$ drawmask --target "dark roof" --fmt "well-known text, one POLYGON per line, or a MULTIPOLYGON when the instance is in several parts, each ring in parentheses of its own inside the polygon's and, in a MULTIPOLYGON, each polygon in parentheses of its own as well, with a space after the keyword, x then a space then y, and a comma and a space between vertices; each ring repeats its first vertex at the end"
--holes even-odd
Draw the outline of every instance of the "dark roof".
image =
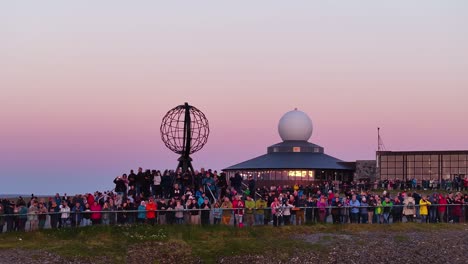
POLYGON ((283 153, 279 152, 280 153, 269 153, 226 168, 223 170, 246 170, 279 169, 323 169, 346 170, 352 170, 352 168, 348 167, 343 161, 323 153, 303 152, 294 153, 294 152, 283 153))
POLYGON ((271 146, 269 147, 321 147, 321 146, 305 141, 284 141, 279 143, 278 143, 271 146))
POLYGON ((430 154, 437 155, 442 154, 440 155, 447 154, 468 154, 468 150, 425 150, 421 151, 377 151, 377 154, 381 156, 392 155, 415 155, 422 154, 420 155, 426 154, 430 154))

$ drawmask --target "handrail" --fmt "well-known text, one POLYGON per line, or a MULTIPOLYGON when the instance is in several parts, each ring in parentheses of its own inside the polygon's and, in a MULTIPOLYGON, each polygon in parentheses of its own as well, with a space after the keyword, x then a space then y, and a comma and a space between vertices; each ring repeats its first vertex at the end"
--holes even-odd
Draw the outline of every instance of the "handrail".
MULTIPOLYGON (((0 217, 15 216, 28 216, 33 215, 38 216, 43 215, 66 214, 72 215, 79 214, 88 214, 99 213, 103 214, 110 213, 132 213, 163 212, 175 212, 206 211, 210 211, 214 209, 227 210, 232 211, 244 209, 249 209, 261 211, 262 210, 268 210, 282 208, 287 208, 283 204, 278 207, 252 208, 245 208, 247 207, 239 208, 218 208, 200 209, 202 208, 194 209, 189 209, 185 208, 181 210, 180 209, 160 210, 147 210, 143 211, 139 210, 126 210, 86 211, 82 211, 76 212, 72 211, 62 212, 32 213, 21 214, 17 213, 13 214, 0 214, 0 217)), ((393 208, 398 207, 407 207, 407 205, 397 205, 387 206, 383 205, 367 206, 360 206, 356 207, 347 205, 345 206, 333 206, 327 205, 324 207, 320 207, 316 206, 310 207, 306 206, 300 207, 290 207, 290 209, 294 208, 303 209, 318 209, 322 208, 327 209, 332 209, 336 208, 340 209, 365 208, 372 208, 374 209, 378 207, 383 209, 387 207, 393 208)), ((467 204, 447 204, 443 205, 437 204, 430 205, 421 205, 428 207, 428 211, 432 207, 447 207, 454 206, 467 206, 467 204)), ((411 210, 416 210, 422 206, 415 203, 415 209, 408 209, 411 210)))

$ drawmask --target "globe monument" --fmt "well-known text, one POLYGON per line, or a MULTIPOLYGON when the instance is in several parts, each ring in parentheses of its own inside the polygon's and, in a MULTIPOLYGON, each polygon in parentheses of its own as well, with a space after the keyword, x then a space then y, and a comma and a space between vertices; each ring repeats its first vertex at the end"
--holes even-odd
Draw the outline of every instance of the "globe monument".
POLYGON ((181 155, 178 159, 179 162, 176 171, 182 174, 189 173, 192 175, 192 182, 193 180, 194 170, 192 164, 192 159, 190 155, 202 149, 207 142, 210 130, 208 120, 202 111, 186 103, 183 105, 179 105, 168 111, 162 120, 160 128, 161 138, 167 148, 168 148, 175 153, 181 155))

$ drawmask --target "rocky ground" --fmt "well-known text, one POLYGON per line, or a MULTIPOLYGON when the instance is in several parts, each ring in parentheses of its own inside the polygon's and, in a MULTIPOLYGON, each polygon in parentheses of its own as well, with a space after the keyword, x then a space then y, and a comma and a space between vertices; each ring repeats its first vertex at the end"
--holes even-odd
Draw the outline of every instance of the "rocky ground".
MULTIPOLYGON (((276 252, 266 252, 261 255, 221 256, 217 259, 217 263, 266 263, 270 264, 279 263, 394 263, 468 263, 468 227, 463 230, 444 230, 421 232, 362 232, 350 234, 328 233, 318 233, 304 236, 294 239, 302 239, 311 246, 310 250, 298 250, 291 256, 283 253, 280 249, 276 252)), ((126 262, 142 264, 149 263, 203 263, 201 259, 193 256, 190 246, 184 242, 175 241, 163 242, 150 242, 136 245, 128 249, 126 262)), ((67 258, 42 250, 10 249, 2 249, 0 253, 0 263, 10 264, 19 263, 44 263, 49 264, 68 263, 72 264, 91 263, 109 263, 113 261, 105 257, 89 259, 76 257, 72 258, 67 258)))

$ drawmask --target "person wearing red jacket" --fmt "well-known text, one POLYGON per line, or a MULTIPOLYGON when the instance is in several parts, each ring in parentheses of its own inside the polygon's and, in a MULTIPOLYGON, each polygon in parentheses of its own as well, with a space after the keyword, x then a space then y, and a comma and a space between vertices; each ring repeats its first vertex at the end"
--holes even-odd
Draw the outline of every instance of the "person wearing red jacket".
POLYGON ((148 223, 152 225, 154 225, 156 221, 156 216, 157 204, 155 203, 153 198, 150 198, 147 204, 146 205, 146 218, 148 223))
POLYGON ((438 210, 439 220, 442 224, 442 222, 446 222, 445 217, 446 216, 447 202, 446 198, 441 194, 439 194, 438 206, 437 208, 438 210))
POLYGON ((90 207, 91 212, 92 210, 91 217, 92 225, 96 225, 100 224, 101 220, 101 214, 102 208, 100 204, 99 205, 97 201, 94 201, 92 205, 90 207))

